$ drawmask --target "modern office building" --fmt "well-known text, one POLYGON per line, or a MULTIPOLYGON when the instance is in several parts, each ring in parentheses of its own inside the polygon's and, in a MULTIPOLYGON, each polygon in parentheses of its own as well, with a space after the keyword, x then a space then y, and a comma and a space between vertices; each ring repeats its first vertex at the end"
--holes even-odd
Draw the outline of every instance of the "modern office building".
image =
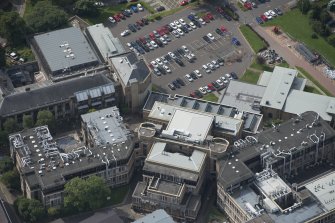
POLYGON ((238 223, 247 222, 334 222, 334 210, 330 205, 332 197, 330 192, 328 201, 323 194, 335 189, 331 181, 333 174, 332 169, 335 159, 335 132, 326 121, 322 119, 320 115, 314 112, 306 112, 282 124, 245 139, 236 141, 224 158, 217 162, 217 204, 227 215, 230 221, 238 223))
POLYGON ((134 148, 136 140, 130 131, 126 128, 116 107, 112 107, 106 109, 86 114, 82 116, 82 130, 84 137, 84 145, 75 145, 67 147, 60 147, 50 134, 47 126, 42 126, 29 129, 13 134, 9 136, 11 155, 20 174, 22 192, 25 197, 39 199, 45 207, 59 206, 63 203, 64 193, 64 185, 69 181, 75 177, 85 178, 91 175, 96 175, 102 177, 109 186, 116 187, 128 183, 132 175, 134 168, 135 155, 134 148))

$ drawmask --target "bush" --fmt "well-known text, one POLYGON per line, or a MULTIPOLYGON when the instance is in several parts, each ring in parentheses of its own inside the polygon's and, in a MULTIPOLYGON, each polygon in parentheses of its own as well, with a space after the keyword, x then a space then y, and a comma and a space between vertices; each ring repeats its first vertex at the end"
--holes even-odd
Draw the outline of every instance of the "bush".
POLYGON ((50 207, 49 209, 48 207, 47 213, 48 211, 48 216, 53 218, 57 218, 60 214, 60 209, 54 207, 50 207))
POLYGON ((14 205, 19 214, 23 219, 24 221, 34 223, 41 219, 45 216, 45 210, 40 201, 33 199, 29 199, 22 197, 15 200, 14 205))
POLYGON ((318 37, 316 33, 312 33, 311 38, 313 39, 317 39, 318 37))
POLYGON ((335 47, 335 34, 333 34, 331 35, 327 38, 328 43, 335 47))
POLYGON ((258 55, 256 58, 256 61, 257 63, 263 65, 261 64, 265 64, 265 59, 261 56, 258 55))

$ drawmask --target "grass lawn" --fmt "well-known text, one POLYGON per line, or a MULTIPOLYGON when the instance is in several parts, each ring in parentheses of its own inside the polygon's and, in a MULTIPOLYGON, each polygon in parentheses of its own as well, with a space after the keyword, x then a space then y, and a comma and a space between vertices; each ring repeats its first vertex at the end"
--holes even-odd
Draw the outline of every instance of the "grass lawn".
POLYGON ((277 65, 278 66, 288 68, 291 66, 285 61, 286 62, 283 62, 277 65))
POLYGON ((260 64, 255 61, 249 66, 252 68, 262 71, 267 71, 272 72, 274 68, 269 66, 270 65, 264 64, 260 64))
POLYGON ((251 47, 256 53, 263 49, 267 46, 265 42, 249 27, 245 25, 241 25, 243 26, 240 26, 240 30, 246 39, 249 43, 251 47))
POLYGON ((318 94, 322 95, 322 94, 319 90, 312 86, 308 86, 306 85, 304 89, 304 91, 316 94, 318 94))
POLYGON ((111 191, 111 198, 109 202, 109 206, 110 205, 118 204, 122 202, 126 195, 129 190, 129 185, 127 185, 117 188, 112 188, 111 191))
POLYGON ((174 8, 170 10, 166 10, 162 12, 156 13, 147 17, 149 18, 147 19, 152 20, 159 20, 163 17, 164 17, 177 13, 177 12, 182 10, 183 9, 192 7, 199 4, 197 3, 199 2, 193 2, 191 3, 186 6, 174 8))
POLYGON ((201 99, 213 102, 217 102, 218 101, 218 97, 215 95, 213 94, 215 93, 210 93, 205 95, 203 95, 205 96, 201 99))
POLYGON ((252 71, 252 70, 247 69, 243 76, 240 78, 240 82, 241 81, 253 84, 257 84, 260 74, 260 73, 252 71))
POLYGON ((297 68, 297 70, 305 76, 305 78, 309 79, 310 81, 314 83, 317 87, 321 89, 321 91, 323 91, 326 95, 331 96, 333 95, 326 89, 313 77, 306 71, 301 67, 297 67, 299 66, 295 67, 297 68))
POLYGON ((311 35, 313 31, 309 23, 309 19, 308 19, 307 15, 303 15, 297 8, 286 13, 285 14, 265 23, 266 26, 274 26, 274 25, 278 26, 291 36, 297 40, 306 44, 311 50, 315 50, 325 57, 328 61, 330 63, 335 67, 335 48, 329 44, 321 37, 317 39, 311 39, 311 35))

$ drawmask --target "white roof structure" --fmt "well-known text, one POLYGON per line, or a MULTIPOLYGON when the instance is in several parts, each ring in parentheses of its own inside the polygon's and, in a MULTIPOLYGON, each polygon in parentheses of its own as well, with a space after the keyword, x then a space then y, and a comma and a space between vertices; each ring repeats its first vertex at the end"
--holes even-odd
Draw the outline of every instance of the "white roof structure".
POLYGON ((204 164, 206 156, 206 153, 196 150, 194 150, 191 156, 187 156, 179 153, 173 153, 165 151, 166 145, 168 144, 161 142, 155 142, 157 143, 153 144, 152 148, 146 159, 146 162, 151 163, 159 164, 165 166, 171 167, 198 173, 200 172, 203 164, 204 164))
POLYGON ((333 172, 313 181, 305 185, 305 186, 324 207, 328 211, 329 211, 335 208, 335 172, 333 172))
POLYGON ((187 111, 179 109, 176 109, 171 120, 170 121, 164 133, 174 133, 177 131, 182 135, 189 139, 191 141, 196 141, 203 142, 206 138, 212 126, 214 120, 214 116, 209 114, 205 114, 191 111, 187 111))
POLYGON ((165 210, 161 209, 159 209, 155 211, 149 214, 148 214, 141 218, 133 222, 134 223, 174 223, 176 222, 172 220, 174 219, 166 213, 165 210))
POLYGON ((297 75, 298 71, 294 69, 285 68, 276 66, 271 77, 268 84, 261 102, 261 106, 274 108, 277 109, 282 110, 282 109, 284 105, 288 94, 291 89, 294 80, 297 75))
POLYGON ((313 111, 318 113, 323 119, 327 121, 331 121, 332 119, 331 113, 333 116, 335 113, 335 98, 333 97, 306 92, 297 90, 291 90, 287 97, 285 105, 282 110, 289 113, 297 114, 304 113, 302 112, 309 111, 313 111))

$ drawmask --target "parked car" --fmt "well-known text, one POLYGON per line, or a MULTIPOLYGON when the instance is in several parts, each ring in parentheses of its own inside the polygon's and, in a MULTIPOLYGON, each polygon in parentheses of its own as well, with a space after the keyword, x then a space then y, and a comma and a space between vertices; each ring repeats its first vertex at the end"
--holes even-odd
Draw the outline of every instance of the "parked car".
POLYGON ((203 95, 207 94, 207 90, 203 87, 200 87, 199 90, 203 95))
POLYGON ((187 5, 189 2, 186 0, 184 0, 180 2, 180 5, 183 6, 187 5))
POLYGON ((204 69, 206 73, 211 73, 211 72, 210 68, 206 65, 203 65, 202 67, 203 71, 204 69))
POLYGON ((134 5, 130 7, 131 10, 136 13, 138 12, 138 8, 134 5))
POLYGON ((238 77, 236 73, 234 72, 232 72, 230 73, 232 78, 236 80, 237 78, 238 80, 238 77))
POLYGON ((143 6, 139 3, 138 2, 137 7, 139 11, 144 11, 144 10, 143 6))
POLYGON ((165 10, 165 7, 164 6, 160 6, 155 9, 157 10, 155 11, 160 12, 165 10))
POLYGON ((185 82, 180 78, 177 78, 176 80, 181 86, 185 86, 185 82))
POLYGON ((189 75, 191 74, 186 74, 185 77, 185 79, 189 81, 189 82, 193 82, 193 78, 189 75))
POLYGON ((171 83, 169 83, 168 86, 171 90, 176 90, 176 87, 171 83))
POLYGON ((215 37, 210 33, 208 33, 207 36, 211 41, 215 40, 215 37))
POLYGON ((219 35, 224 36, 224 33, 218 28, 214 31, 219 35))
POLYGON ((167 73, 171 73, 171 70, 168 66, 164 65, 163 66, 164 70, 165 69, 167 73))
POLYGON ((128 27, 130 31, 134 32, 138 31, 137 30, 134 26, 133 24, 128 24, 128 27))
POLYGON ((183 60, 181 60, 177 58, 176 57, 175 62, 180 66, 184 66, 184 63, 181 61, 183 60))
POLYGON ((273 10, 276 14, 281 15, 283 15, 283 13, 280 8, 274 8, 273 10))
POLYGON ((263 20, 259 17, 256 17, 256 22, 259 24, 263 24, 263 20))
POLYGON ((200 77, 201 79, 202 75, 199 70, 194 70, 194 72, 199 79, 200 77))
POLYGON ((265 22, 268 21, 268 18, 263 14, 261 16, 260 14, 260 18, 265 22))
POLYGON ((107 19, 112 23, 116 23, 116 21, 112 16, 107 19))
POLYGON ((126 36, 130 34, 130 31, 128 30, 124 30, 123 33, 122 31, 120 35, 123 37, 126 36))
POLYGON ((207 18, 211 20, 214 20, 214 17, 213 16, 209 11, 206 15, 207 18))

